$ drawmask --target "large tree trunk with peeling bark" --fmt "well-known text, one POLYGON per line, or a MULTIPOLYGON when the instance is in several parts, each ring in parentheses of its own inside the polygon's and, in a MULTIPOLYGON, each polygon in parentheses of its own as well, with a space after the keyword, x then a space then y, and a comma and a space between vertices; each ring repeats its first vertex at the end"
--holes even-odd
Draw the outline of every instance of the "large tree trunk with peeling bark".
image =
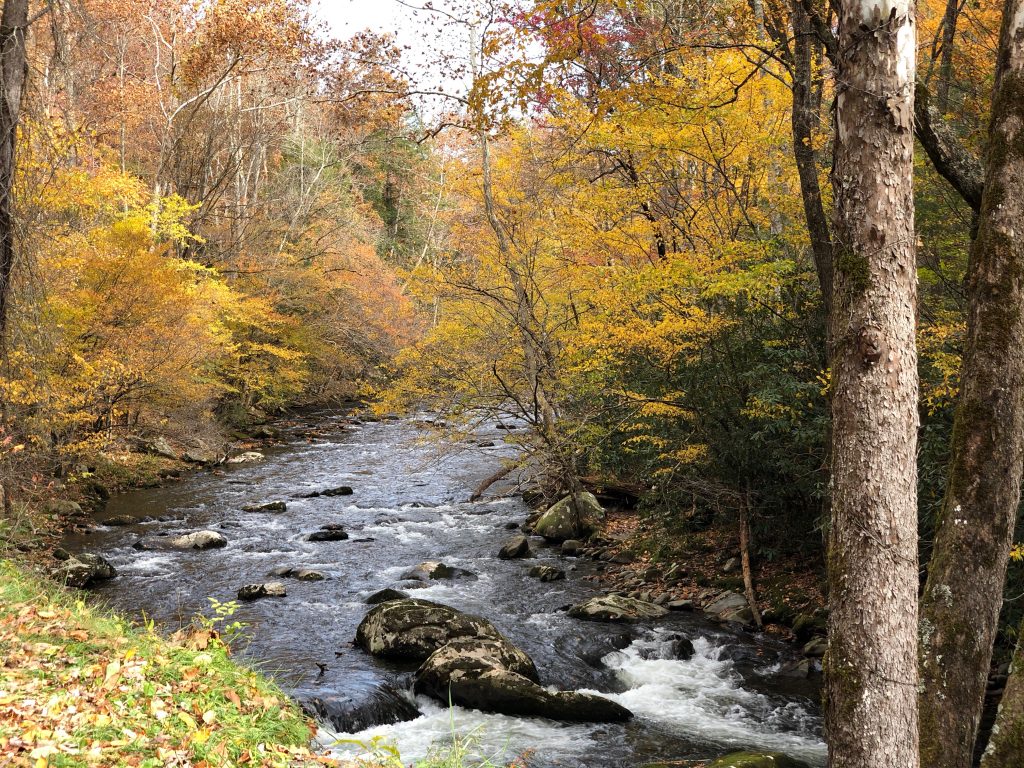
POLYGON ((917 677, 917 594, 918 590, 916 468, 918 382, 915 335, 916 315, 916 279, 913 180, 913 112, 916 34, 913 3, 905 0, 845 0, 841 5, 838 49, 835 165, 832 173, 836 204, 833 250, 834 286, 830 327, 833 356, 832 519, 829 537, 829 648, 826 661, 826 730, 831 768, 915 768, 918 764, 917 677))
POLYGON ((969 303, 967 336, 951 452, 950 473, 921 604, 921 762, 931 768, 971 768, 1002 598, 1009 550, 1016 521, 1024 459, 1024 175, 1024 0, 1006 1, 993 100, 986 173, 977 236, 972 246, 969 270, 969 303))
POLYGON ((0 23, 0 349, 3 349, 10 292, 10 284, 15 255, 14 240, 13 202, 12 197, 15 166, 15 146, 22 99, 28 69, 25 42, 28 20, 28 0, 4 0, 0 23))

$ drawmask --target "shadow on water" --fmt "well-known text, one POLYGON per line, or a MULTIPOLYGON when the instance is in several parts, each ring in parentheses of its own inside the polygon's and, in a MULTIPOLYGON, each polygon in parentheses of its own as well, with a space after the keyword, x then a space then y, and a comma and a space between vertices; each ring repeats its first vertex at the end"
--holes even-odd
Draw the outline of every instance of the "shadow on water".
POLYGON ((537 542, 534 560, 499 560, 495 553, 509 534, 505 524, 524 521, 529 511, 518 498, 466 503, 470 490, 516 450, 502 442, 505 431, 485 428, 473 441, 442 446, 425 442, 415 420, 355 425, 311 440, 294 433, 286 445, 267 450, 265 462, 228 467, 224 476, 202 473, 169 487, 115 496, 99 520, 130 514, 141 521, 133 526, 105 527, 67 540, 69 550, 100 552, 114 563, 120 576, 96 590, 97 598, 130 615, 144 614, 172 630, 197 613, 210 614, 209 598, 231 601, 242 584, 266 581, 270 570, 283 566, 320 570, 327 578, 316 583, 286 579, 288 597, 243 603, 233 618, 248 624, 245 654, 326 719, 323 740, 386 737, 396 742, 406 760, 422 756, 430 743, 449 739, 453 729, 477 732, 481 750, 504 753, 506 760, 529 749, 531 766, 623 767, 659 760, 709 758, 738 747, 779 750, 821 766, 825 755, 814 687, 773 676, 790 650, 766 639, 727 632, 692 615, 674 614, 654 627, 583 623, 567 617, 561 607, 594 594, 587 561, 561 560, 557 552, 537 542), (410 566, 436 558, 474 573, 478 578, 433 583, 413 594, 489 618, 509 638, 533 656, 545 684, 601 692, 634 711, 636 718, 626 725, 566 724, 447 708, 407 693, 410 669, 375 660, 351 645, 356 626, 366 611, 365 597, 395 583, 410 566), (229 541, 227 548, 203 552, 140 551, 132 547, 140 538, 206 529, 219 530, 229 541), (553 563, 569 570, 566 581, 543 583, 526 575, 530 564, 553 563), (342 524, 351 536, 345 541, 311 542, 304 535, 328 524, 342 524), (680 636, 691 639, 695 652, 688 660, 673 659, 671 651, 680 636), (242 507, 282 500, 288 504, 285 513, 243 512, 242 507), (354 488, 353 495, 301 497, 342 484, 354 488))

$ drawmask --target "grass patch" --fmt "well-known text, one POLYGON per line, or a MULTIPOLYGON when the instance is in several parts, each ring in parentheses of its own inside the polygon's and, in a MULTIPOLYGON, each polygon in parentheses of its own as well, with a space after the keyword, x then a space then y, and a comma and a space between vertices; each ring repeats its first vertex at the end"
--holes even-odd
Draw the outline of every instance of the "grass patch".
POLYGON ((12 563, 0 562, 0 764, 38 768, 74 766, 292 766, 336 763, 309 752, 313 727, 295 703, 268 679, 230 659, 230 651, 211 631, 177 636, 176 642, 93 609, 63 590, 20 572, 12 563))

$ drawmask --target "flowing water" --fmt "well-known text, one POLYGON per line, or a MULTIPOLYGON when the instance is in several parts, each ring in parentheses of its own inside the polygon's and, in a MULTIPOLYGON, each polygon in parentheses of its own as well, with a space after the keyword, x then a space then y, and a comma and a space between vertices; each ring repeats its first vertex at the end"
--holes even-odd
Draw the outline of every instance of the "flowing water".
POLYGON ((406 762, 423 756, 431 745, 472 731, 480 751, 508 761, 526 752, 529 766, 628 767, 659 760, 709 758, 740 748, 783 751, 817 766, 825 763, 814 685, 776 675, 793 651, 767 639, 723 629, 693 614, 674 614, 651 625, 627 626, 583 622, 567 617, 564 606, 598 593, 587 578, 596 564, 564 559, 535 540, 535 559, 499 561, 496 550, 511 535, 506 525, 523 521, 530 512, 518 497, 467 503, 471 490, 517 449, 502 442, 507 431, 485 428, 463 442, 440 444, 424 440, 424 424, 414 420, 348 425, 342 417, 322 417, 318 422, 333 426, 310 438, 297 426, 283 446, 268 449, 265 462, 228 467, 224 473, 200 473, 168 487, 138 491, 113 497, 99 519, 130 514, 141 521, 128 527, 105 527, 68 539, 68 549, 101 553, 113 562, 120 576, 95 590, 99 599, 125 613, 145 616, 172 630, 195 613, 211 614, 209 598, 230 601, 242 584, 266 581, 269 570, 281 565, 317 569, 329 578, 316 583, 285 579, 288 597, 243 603, 233 617, 247 624, 245 654, 302 701, 319 700, 334 722, 325 722, 320 739, 340 753, 358 752, 361 747, 339 741, 367 742, 379 735, 397 745, 406 762), (369 594, 399 581, 404 571, 425 560, 438 560, 473 572, 478 578, 436 582, 413 594, 486 617, 534 658, 544 684, 598 692, 621 703, 637 715, 628 725, 570 724, 452 709, 420 697, 413 702, 421 714, 413 720, 340 734, 337 727, 358 729, 394 712, 382 690, 408 691, 411 669, 372 658, 351 644, 369 594), (230 542, 224 549, 201 552, 139 551, 132 546, 140 537, 207 529, 220 530, 230 542), (531 564, 551 563, 569 571, 566 581, 543 583, 526 575, 531 564), (345 525, 349 540, 311 543, 303 535, 330 523, 345 525), (352 496, 298 498, 302 494, 344 484, 355 489, 352 496), (243 505, 287 500, 285 513, 242 512, 243 505), (681 635, 692 640, 696 652, 687 660, 674 659, 671 651, 681 635))

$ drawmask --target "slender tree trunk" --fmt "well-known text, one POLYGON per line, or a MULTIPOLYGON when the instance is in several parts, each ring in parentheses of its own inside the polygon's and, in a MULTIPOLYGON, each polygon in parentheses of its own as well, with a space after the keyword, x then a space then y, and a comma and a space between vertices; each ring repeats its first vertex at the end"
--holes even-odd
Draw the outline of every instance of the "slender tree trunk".
POLYGON ((1024 754, 1024 622, 1020 626, 1016 649, 1010 668, 1006 685, 999 707, 992 736, 981 760, 980 768, 1019 768, 1024 754))
POLYGON ((941 511, 921 607, 921 761, 930 768, 971 768, 1002 598, 1008 558, 1019 505, 1024 453, 1024 204, 1024 0, 1007 0, 996 72, 985 181, 977 235, 971 249, 967 335, 953 436, 948 486, 941 511))
POLYGON ((28 71, 25 42, 28 20, 28 0, 4 0, 0 23, 0 349, 2 349, 6 332, 7 316, 10 294, 10 284, 15 258, 13 207, 13 186, 15 171, 15 153, 22 96, 28 71))
POLYGON ((802 200, 825 316, 829 316, 831 311, 833 284, 833 253, 829 223, 823 205, 819 177, 818 153, 814 146, 815 128, 819 119, 819 107, 814 86, 814 46, 819 45, 812 36, 811 21, 800 0, 792 0, 793 35, 793 72, 792 95, 793 99, 791 119, 794 155, 800 182, 802 200))
POLYGON ((918 764, 917 673, 917 547, 916 450, 918 383, 915 336, 916 312, 916 276, 913 184, 913 111, 916 34, 912 1, 870 2, 843 0, 840 11, 834 186, 836 203, 833 310, 830 325, 833 356, 832 516, 828 560, 830 613, 826 679, 826 728, 831 768, 916 768, 918 764))
POLYGON ((956 30, 959 16, 966 0, 947 0, 942 25, 941 49, 938 84, 937 89, 937 106, 941 113, 945 113, 949 108, 949 91, 953 76, 953 61, 955 45, 956 30))
POLYGON ((751 507, 751 496, 748 489, 741 503, 740 510, 740 538, 741 564, 746 598, 756 625, 759 629, 763 629, 763 622, 756 601, 750 557, 750 544, 749 511, 751 507))

